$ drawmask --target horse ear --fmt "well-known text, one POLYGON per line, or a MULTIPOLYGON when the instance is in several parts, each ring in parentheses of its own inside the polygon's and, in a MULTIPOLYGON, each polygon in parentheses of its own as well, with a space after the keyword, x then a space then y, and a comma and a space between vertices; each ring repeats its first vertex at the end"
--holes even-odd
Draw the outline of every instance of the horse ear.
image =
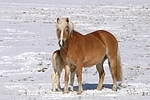
POLYGON ((69 22, 69 18, 67 18, 66 21, 69 22))
POLYGON ((57 24, 60 20, 59 17, 58 19, 57 17, 57 24))

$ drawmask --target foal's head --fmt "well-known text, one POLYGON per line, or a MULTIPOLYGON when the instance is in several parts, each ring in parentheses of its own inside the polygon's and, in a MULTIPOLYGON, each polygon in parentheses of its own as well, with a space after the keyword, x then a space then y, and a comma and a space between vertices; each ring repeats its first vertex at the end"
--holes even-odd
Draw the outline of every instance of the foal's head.
POLYGON ((59 40, 59 46, 62 47, 67 39, 68 38, 70 37, 74 27, 72 22, 68 20, 70 19, 66 18, 62 18, 62 19, 57 18, 57 25, 56 23, 57 31, 57 36, 59 40))

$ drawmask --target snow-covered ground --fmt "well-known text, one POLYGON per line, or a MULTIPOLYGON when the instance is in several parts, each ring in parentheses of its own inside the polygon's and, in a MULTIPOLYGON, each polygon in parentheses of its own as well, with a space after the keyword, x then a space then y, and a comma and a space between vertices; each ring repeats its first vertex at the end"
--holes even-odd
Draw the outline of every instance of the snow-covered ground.
MULTIPOLYGON (((94 0, 90 1, 86 0, 73 1, 67 0, 23 0, 25 1, 17 0, 0 0, 0 100, 60 100, 106 100, 129 100, 133 99, 140 100, 150 99, 150 4, 149 0, 106 0, 94 0), (108 66, 106 61, 105 66, 104 64, 106 73, 104 84, 104 89, 101 91, 97 91, 96 88, 98 80, 98 75, 95 67, 88 68, 83 70, 83 85, 84 91, 81 95, 77 95, 75 91, 68 94, 62 94, 62 92, 51 92, 51 70, 52 72, 51 57, 52 53, 59 48, 57 42, 56 34, 56 30, 55 26, 57 17, 69 17, 71 21, 75 24, 75 30, 76 30, 84 34, 91 32, 95 30, 102 29, 106 30, 114 34, 118 40, 122 60, 124 77, 123 83, 123 87, 116 92, 111 91, 112 81, 108 66)), ((61 77, 61 86, 63 87, 64 77, 64 71, 61 77)), ((77 82, 75 79, 75 85, 74 87, 77 91, 77 82)))

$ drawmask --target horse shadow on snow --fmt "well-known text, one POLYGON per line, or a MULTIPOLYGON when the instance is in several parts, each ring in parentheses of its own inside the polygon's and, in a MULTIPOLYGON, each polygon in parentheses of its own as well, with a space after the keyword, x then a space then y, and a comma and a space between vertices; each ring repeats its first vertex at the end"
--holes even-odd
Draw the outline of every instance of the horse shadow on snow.
MULTIPOLYGON (((97 85, 99 84, 95 84, 85 83, 87 84, 82 84, 83 88, 84 91, 89 90, 93 90, 97 89, 97 85)), ((103 84, 103 88, 113 89, 112 88, 112 84, 103 84)), ((78 86, 75 86, 73 87, 75 92, 76 91, 78 90, 78 86)), ((64 89, 65 88, 61 89, 64 90, 64 89)))

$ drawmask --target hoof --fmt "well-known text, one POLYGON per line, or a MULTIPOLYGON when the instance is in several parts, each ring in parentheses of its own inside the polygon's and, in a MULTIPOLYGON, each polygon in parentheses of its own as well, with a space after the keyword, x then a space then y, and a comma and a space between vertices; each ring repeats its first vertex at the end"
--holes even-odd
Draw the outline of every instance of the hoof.
POLYGON ((116 91, 117 93, 117 88, 112 88, 112 91, 116 91))
POLYGON ((78 90, 77 95, 81 95, 83 91, 79 91, 78 90))
POLYGON ((70 91, 73 92, 74 91, 73 87, 70 87, 70 91))
POLYGON ((74 90, 69 90, 72 92, 74 92, 74 90))
POLYGON ((63 90, 59 89, 58 88, 58 92, 61 92, 63 90))
POLYGON ((63 94, 68 94, 70 92, 68 91, 64 91, 63 94))
POLYGON ((52 92, 56 92, 56 89, 52 89, 52 92))
POLYGON ((102 88, 97 88, 98 91, 100 91, 104 88, 100 87, 102 88))

